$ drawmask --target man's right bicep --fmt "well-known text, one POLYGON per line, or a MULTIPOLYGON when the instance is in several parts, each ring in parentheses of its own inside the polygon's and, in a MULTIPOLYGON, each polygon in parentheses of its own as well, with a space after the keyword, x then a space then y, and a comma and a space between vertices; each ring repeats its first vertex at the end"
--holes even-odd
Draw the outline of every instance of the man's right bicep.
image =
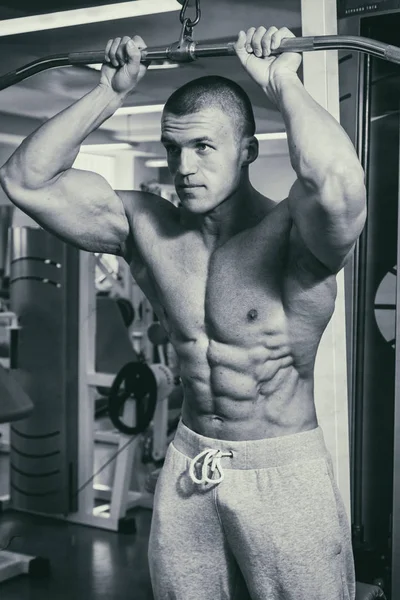
POLYGON ((130 228, 123 202, 119 196, 102 176, 92 172, 73 169, 69 169, 38 189, 28 189, 19 187, 11 182, 8 186, 6 179, 2 181, 3 187, 13 202, 47 231, 56 235, 64 241, 87 251, 114 254, 122 254, 130 234, 130 228))

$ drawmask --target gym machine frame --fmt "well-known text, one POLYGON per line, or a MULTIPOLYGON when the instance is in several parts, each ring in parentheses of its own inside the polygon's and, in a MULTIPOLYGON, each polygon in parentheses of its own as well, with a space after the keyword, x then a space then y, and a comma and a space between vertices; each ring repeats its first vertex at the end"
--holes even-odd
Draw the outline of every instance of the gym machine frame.
MULTIPOLYGON (((68 521, 115 531, 120 530, 122 522, 128 510, 138 507, 152 508, 153 495, 146 493, 129 491, 135 453, 139 448, 140 436, 129 437, 121 433, 95 431, 94 412, 94 390, 97 386, 110 388, 114 380, 114 375, 95 372, 95 361, 96 309, 95 271, 96 257, 92 254, 80 251, 79 282, 80 307, 79 312, 79 377, 78 454, 79 458, 78 471, 78 510, 66 516, 68 521), (96 441, 109 444, 115 449, 115 473, 112 487, 94 483, 94 450, 96 441), (95 506, 95 499, 105 501, 101 506, 95 506)), ((166 432, 166 424, 168 405, 164 398, 159 397, 154 418, 154 429, 162 446, 167 444, 161 432, 166 432)), ((132 403, 128 403, 123 418, 129 418, 133 415, 132 403)), ((165 451, 161 446, 159 450, 161 457, 165 451)))

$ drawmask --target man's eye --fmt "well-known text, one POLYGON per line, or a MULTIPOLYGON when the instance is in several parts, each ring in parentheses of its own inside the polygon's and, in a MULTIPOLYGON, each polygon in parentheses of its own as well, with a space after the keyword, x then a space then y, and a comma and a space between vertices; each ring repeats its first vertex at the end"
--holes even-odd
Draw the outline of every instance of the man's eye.
POLYGON ((198 143, 197 148, 200 152, 206 152, 212 148, 207 144, 199 144, 198 143))
POLYGON ((176 146, 167 146, 166 149, 167 153, 170 155, 174 156, 178 154, 179 152, 179 148, 176 146))

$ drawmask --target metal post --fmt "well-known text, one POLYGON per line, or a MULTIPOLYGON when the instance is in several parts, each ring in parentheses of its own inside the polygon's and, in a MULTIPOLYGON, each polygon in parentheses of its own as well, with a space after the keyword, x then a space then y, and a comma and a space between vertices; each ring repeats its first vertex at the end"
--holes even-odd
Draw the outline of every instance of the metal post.
MULTIPOLYGON (((352 513, 353 543, 361 545, 364 541, 363 510, 363 458, 364 436, 364 375, 366 314, 367 306, 366 297, 368 220, 354 252, 353 267, 353 274, 354 280, 352 288, 353 308, 352 316, 354 325, 353 330, 351 354, 352 354, 352 424, 351 439, 352 451, 351 455, 352 483, 352 513)), ((359 91, 358 95, 360 104, 358 117, 357 150, 361 163, 367 174, 369 170, 369 157, 370 153, 369 132, 369 124, 371 104, 371 57, 366 57, 360 64, 359 91)), ((368 176, 367 178, 367 197, 368 195, 368 176)))
MULTIPOLYGON (((395 392, 394 415, 394 445, 393 468, 393 497, 392 520, 392 582, 391 597, 394 599, 400 597, 400 492, 400 317, 400 277, 396 277, 396 320, 395 337, 396 341, 395 352, 395 392)), ((397 244, 397 265, 400 265, 400 209, 398 215, 397 244)), ((399 191, 400 189, 400 167, 399 169, 399 191)))
POLYGON ((94 290, 94 257, 86 252, 80 252, 79 292, 80 305, 79 350, 79 413, 78 426, 79 430, 78 493, 78 513, 83 517, 92 515, 94 502, 93 484, 90 483, 93 475, 94 455, 94 395, 88 380, 88 370, 95 370, 95 338, 96 316, 96 300, 94 290))
MULTIPOLYGON (((328 448, 332 455, 337 482, 350 519, 350 484, 347 379, 344 286, 344 274, 343 269, 337 276, 338 290, 335 312, 324 334, 318 351, 315 370, 315 389, 317 413, 328 448)), ((337 50, 303 54, 304 86, 317 102, 339 120, 339 87, 337 50)), ((301 0, 302 20, 302 36, 337 35, 337 23, 336 0, 301 0)))

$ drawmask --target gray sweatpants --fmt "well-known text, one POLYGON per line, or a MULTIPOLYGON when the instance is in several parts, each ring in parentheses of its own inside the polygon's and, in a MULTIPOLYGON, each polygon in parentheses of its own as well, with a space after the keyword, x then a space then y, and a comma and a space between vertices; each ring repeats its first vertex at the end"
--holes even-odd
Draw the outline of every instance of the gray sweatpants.
POLYGON ((320 428, 288 436, 252 441, 229 441, 206 438, 192 431, 181 422, 167 455, 156 489, 152 524, 149 545, 149 562, 155 600, 355 600, 355 582, 350 530, 342 500, 333 476, 332 463, 320 428))

